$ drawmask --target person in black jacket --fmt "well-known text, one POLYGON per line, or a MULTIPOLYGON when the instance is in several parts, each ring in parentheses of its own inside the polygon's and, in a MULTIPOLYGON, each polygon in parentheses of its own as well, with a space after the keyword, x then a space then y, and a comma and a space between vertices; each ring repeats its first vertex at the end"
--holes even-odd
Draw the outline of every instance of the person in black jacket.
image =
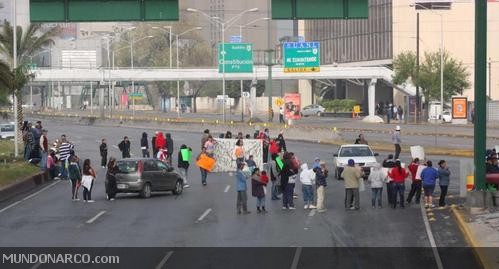
POLYGON ((122 152, 122 158, 130 158, 130 150, 131 144, 127 136, 125 136, 123 140, 120 142, 118 146, 120 151, 122 152))
POLYGON ((182 150, 189 149, 187 150, 191 152, 192 155, 192 149, 184 144, 182 144, 178 153, 178 167, 180 171, 183 176, 183 180, 184 188, 187 188, 191 185, 188 185, 188 169, 190 165, 190 160, 184 160, 182 154, 182 150))
POLYGON ((152 137, 151 142, 153 157, 153 158, 157 158, 158 148, 157 150, 156 143, 156 136, 157 136, 159 132, 157 131, 156 131, 154 136, 152 137))
POLYGON ((281 150, 282 151, 286 152, 287 150, 285 141, 282 133, 280 133, 277 138, 276 141, 276 143, 277 141, 281 150))
POLYGON ((167 149, 168 162, 171 167, 172 165, 172 159, 174 147, 174 143, 170 133, 166 133, 167 149))
POLYGON ((148 149, 149 149, 148 144, 148 140, 147 133, 145 132, 142 133, 141 143, 141 147, 143 158, 149 158, 150 156, 148 149))
POLYGON ((289 209, 293 210, 295 209, 294 205, 293 196, 296 178, 296 172, 293 168, 292 157, 289 152, 285 152, 283 156, 283 167, 280 173, 281 181, 281 188, 283 192, 282 201, 283 201, 283 205, 282 209, 284 210, 289 209))
POLYGON ((107 157, 108 151, 106 140, 104 137, 101 142, 101 144, 99 148, 100 150, 101 160, 101 164, 102 168, 106 168, 107 161, 107 157))
POLYGON ((115 198, 117 192, 116 175, 119 169, 118 168, 116 163, 116 159, 113 157, 111 157, 107 166, 108 169, 106 175, 106 185, 105 183, 106 196, 108 200, 113 201, 115 198))

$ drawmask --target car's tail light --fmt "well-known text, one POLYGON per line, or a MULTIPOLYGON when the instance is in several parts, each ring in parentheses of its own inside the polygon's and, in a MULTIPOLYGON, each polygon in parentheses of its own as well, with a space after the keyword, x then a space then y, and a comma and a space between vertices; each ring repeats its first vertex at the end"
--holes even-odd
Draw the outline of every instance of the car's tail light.
POLYGON ((143 170, 143 165, 142 161, 139 160, 137 164, 137 172, 139 179, 141 178, 143 170))

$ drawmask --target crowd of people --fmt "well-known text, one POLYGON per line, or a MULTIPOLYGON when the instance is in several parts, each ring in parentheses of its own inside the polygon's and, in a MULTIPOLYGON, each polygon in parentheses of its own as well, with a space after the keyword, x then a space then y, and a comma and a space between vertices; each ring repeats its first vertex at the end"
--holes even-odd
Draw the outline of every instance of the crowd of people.
MULTIPOLYGON (((325 162, 316 157, 310 166, 305 162, 301 162, 296 154, 288 150, 282 131, 272 139, 268 128, 250 135, 241 132, 233 136, 230 131, 220 135, 220 138, 232 139, 236 141, 232 157, 236 164, 237 170, 235 174, 237 195, 236 210, 238 214, 248 214, 247 197, 248 181, 251 185, 251 195, 256 198, 256 212, 261 213, 268 213, 266 205, 267 185, 271 185, 269 192, 272 201, 282 200, 282 210, 294 210, 297 197, 296 184, 300 182, 304 209, 315 209, 319 212, 326 212, 326 189, 328 185, 329 172, 325 162), (257 139, 262 141, 262 151, 263 167, 258 167, 253 156, 245 152, 244 139, 257 139)), ((400 126, 396 126, 391 138, 395 145, 395 156, 391 154, 380 164, 374 166, 371 170, 366 183, 363 169, 351 159, 340 175, 344 179, 345 197, 345 209, 360 210, 360 191, 365 190, 365 183, 370 185, 372 194, 371 201, 372 208, 383 207, 382 196, 383 189, 386 185, 388 203, 392 208, 403 207, 414 200, 416 204, 420 203, 422 193, 426 208, 435 207, 432 198, 437 182, 440 188, 440 197, 437 206, 444 206, 451 173, 445 160, 440 160, 436 169, 430 160, 413 159, 406 169, 398 158, 400 153, 400 126), (405 200, 405 180, 411 180, 410 190, 405 200)), ((46 131, 39 120, 34 127, 26 121, 23 127, 23 140, 25 145, 24 158, 31 162, 39 161, 41 169, 46 169, 52 178, 71 181, 72 201, 78 201, 79 188, 83 188, 83 201, 92 202, 92 190, 97 175, 91 164, 90 159, 81 160, 75 153, 75 147, 64 134, 50 146, 46 131)), ((150 141, 145 131, 140 138, 140 147, 143 158, 156 158, 171 166, 173 162, 174 142, 171 134, 157 131, 150 141)), ((115 175, 118 171, 115 158, 108 158, 108 149, 107 140, 103 138, 99 147, 102 168, 107 168, 106 177, 108 184, 106 188, 107 199, 114 200, 117 191, 115 175)), ((217 142, 207 128, 202 134, 200 146, 201 150, 196 159, 213 158, 217 142)), ((184 188, 188 187, 188 172, 190 165, 181 152, 185 150, 192 152, 192 148, 184 144, 179 147, 177 167, 184 179, 184 188)), ((131 158, 131 143, 126 135, 117 146, 122 154, 122 158, 131 158)), ((497 155, 491 152, 488 158, 487 173, 499 173, 497 155)), ((210 169, 200 167, 202 185, 206 186, 210 169)), ((355 144, 369 144, 362 133, 356 138, 355 144)))

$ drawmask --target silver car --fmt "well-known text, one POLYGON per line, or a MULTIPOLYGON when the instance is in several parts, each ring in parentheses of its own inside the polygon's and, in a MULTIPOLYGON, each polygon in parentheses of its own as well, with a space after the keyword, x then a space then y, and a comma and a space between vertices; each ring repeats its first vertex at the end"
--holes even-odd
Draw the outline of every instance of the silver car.
POLYGON ((320 116, 325 110, 325 108, 319 105, 308 105, 310 106, 306 106, 302 109, 301 114, 303 117, 312 116, 320 116))
POLYGON ((142 198, 149 198, 152 192, 159 191, 172 191, 173 194, 180 195, 183 190, 183 177, 173 168, 158 160, 150 158, 138 158, 134 159, 126 159, 118 160, 117 163, 118 170, 116 174, 116 183, 117 193, 139 193, 142 198))
POLYGON ((15 127, 13 123, 8 123, 10 124, 0 124, 0 139, 14 138, 15 136, 15 127))

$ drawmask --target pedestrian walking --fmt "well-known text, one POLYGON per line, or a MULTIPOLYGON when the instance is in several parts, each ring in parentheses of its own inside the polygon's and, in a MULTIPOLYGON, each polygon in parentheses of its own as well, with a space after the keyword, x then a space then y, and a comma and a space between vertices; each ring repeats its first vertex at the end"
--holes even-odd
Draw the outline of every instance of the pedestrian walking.
POLYGON ((102 168, 106 168, 107 163, 107 159, 108 151, 107 142, 105 138, 103 138, 99 147, 101 159, 101 164, 102 168))
POLYGON ((418 177, 418 169, 420 166, 420 162, 419 158, 415 158, 408 167, 409 170, 411 174, 412 183, 411 184, 411 189, 408 195, 408 197, 406 201, 410 204, 412 202, 412 198, 413 198, 415 194, 415 203, 418 204, 420 203, 422 184, 420 176, 418 177))
POLYGON ((376 203, 378 207, 378 208, 382 208, 382 195, 383 185, 384 185, 386 181, 387 175, 382 169, 380 164, 376 163, 371 169, 368 179, 368 183, 369 183, 371 187, 372 197, 372 209, 376 208, 376 203))
POLYGON ((106 182, 105 188, 106 192, 106 196, 107 200, 111 201, 115 200, 116 194, 118 190, 117 187, 116 178, 116 174, 119 170, 117 165, 116 160, 114 157, 110 157, 108 165, 107 163, 106 182))
POLYGON ((45 171, 47 167, 47 160, 49 147, 48 144, 47 130, 43 129, 42 130, 41 135, 39 141, 39 145, 41 158, 40 163, 40 169, 43 171, 45 171))
POLYGON ((403 109, 399 104, 397 111, 399 120, 402 121, 404 118, 404 113, 403 109))
POLYGON ((425 200, 425 208, 434 208, 432 196, 435 188, 437 177, 438 179, 438 171, 434 168, 432 167, 432 163, 431 161, 427 161, 427 166, 423 171, 422 169, 421 176, 423 185, 425 200))
POLYGON ((450 177, 451 173, 445 160, 440 160, 438 164, 439 166, 438 170, 439 178, 440 195, 439 204, 440 207, 445 207, 446 205, 445 199, 447 194, 449 183, 450 185, 450 177))
POLYGON ((266 186, 265 179, 266 179, 268 183, 268 178, 266 174, 264 175, 261 174, 259 168, 255 168, 253 171, 251 176, 252 194, 253 197, 256 197, 257 201, 256 202, 257 213, 267 213, 266 209, 265 208, 265 190, 266 186))
POLYGON ((93 186, 96 178, 96 174, 94 170, 91 166, 90 159, 85 159, 83 165, 83 170, 81 184, 84 187, 83 192, 83 196, 84 202, 86 202, 93 203, 94 201, 91 196, 93 186))
POLYGON ((271 161, 270 166, 270 177, 272 185, 271 186, 271 200, 280 200, 279 195, 281 193, 280 176, 280 171, 281 171, 274 157, 271 161))
POLYGON ((405 208, 404 202, 405 202, 404 198, 405 190, 405 180, 409 175, 406 169, 401 167, 401 163, 398 159, 395 163, 395 167, 391 169, 388 173, 389 177, 392 179, 393 185, 393 193, 392 191, 393 198, 392 203, 393 201, 392 207, 394 210, 397 206, 397 195, 399 198, 399 204, 401 208, 405 208))
POLYGON ((318 213, 319 212, 324 212, 328 209, 326 209, 325 189, 327 186, 327 181, 326 181, 328 174, 328 172, 325 166, 325 162, 321 162, 319 167, 314 169, 315 175, 316 175, 315 182, 316 180, 317 194, 317 201, 316 205, 318 213))
MULTIPOLYGON (((206 169, 202 167, 200 167, 201 177, 201 181, 203 186, 206 186, 207 184, 207 176, 209 171, 206 169)), ((205 157, 209 157, 208 153, 207 152, 205 147, 203 147, 200 153, 197 157, 196 160, 199 161, 203 156, 204 155, 205 157)), ((241 169, 245 167, 243 165, 243 167, 241 169)))
POLYGON ((119 143, 118 147, 119 149, 122 153, 122 158, 130 158, 130 152, 131 144, 127 136, 125 136, 123 140, 119 143))
POLYGON ((363 180, 363 173, 360 167, 355 165, 355 161, 352 159, 348 159, 348 166, 345 167, 341 175, 344 180, 345 188, 345 208, 352 210, 360 210, 360 199, 359 201, 360 196, 359 194, 360 180, 363 180))
POLYGON ((368 143, 365 139, 364 134, 359 134, 358 138, 355 140, 355 144, 363 144, 368 145, 368 143))
POLYGON ((183 187, 186 188, 191 187, 188 183, 188 171, 190 164, 190 157, 192 153, 192 149, 186 145, 182 144, 179 151, 178 156, 178 167, 183 177, 183 187))
POLYGON ((401 126, 397 125, 392 135, 392 142, 394 145, 395 149, 395 153, 394 158, 395 160, 399 159, 399 156, 401 152, 401 146, 400 148, 401 140, 400 134, 401 130, 401 126))
POLYGON ((304 203, 304 209, 312 209, 316 208, 314 205, 314 193, 313 186, 315 182, 315 172, 311 169, 309 169, 307 163, 304 163, 301 165, 300 180, 302 187, 302 192, 304 203))
POLYGON ((389 125, 392 118, 393 114, 392 108, 392 104, 387 102, 386 104, 386 108, 387 122, 389 125))
POLYGON ((148 136, 146 132, 143 132, 142 135, 141 142, 140 142, 142 154, 143 158, 149 158, 150 156, 149 151, 148 140, 148 136))
POLYGON ((168 163, 171 167, 172 165, 172 158, 174 150, 174 142, 172 137, 170 133, 166 133, 166 143, 167 149, 168 163))
POLYGON ((78 159, 76 156, 72 156, 68 161, 69 161, 68 169, 68 176, 71 182, 72 192, 72 200, 75 201, 79 201, 78 196, 78 191, 81 184, 82 177, 80 169, 78 165, 78 159))
POLYGON ((68 172, 69 160, 70 152, 74 149, 74 145, 70 143, 67 139, 66 135, 63 134, 61 137, 61 143, 59 147, 59 151, 61 163, 61 175, 62 179, 68 179, 68 172))
POLYGON ((395 120, 399 120, 398 115, 398 108, 394 103, 393 108, 393 119, 395 120))
POLYGON ((211 135, 208 135, 208 138, 205 143, 204 146, 206 153, 208 156, 212 157, 215 149, 216 142, 211 135))
POLYGON ((157 146, 156 145, 156 139, 159 133, 160 132, 156 131, 154 136, 151 139, 152 154, 153 158, 156 158, 158 150, 157 146))
POLYGON ((285 123, 284 116, 284 112, 285 114, 284 108, 281 106, 279 109, 279 123, 285 123))
POLYGON ((246 180, 247 178, 243 171, 245 164, 246 163, 239 163, 237 168, 236 175, 236 183, 237 199, 236 206, 237 214, 241 214, 242 213, 247 214, 251 213, 247 208, 247 185, 246 180))

